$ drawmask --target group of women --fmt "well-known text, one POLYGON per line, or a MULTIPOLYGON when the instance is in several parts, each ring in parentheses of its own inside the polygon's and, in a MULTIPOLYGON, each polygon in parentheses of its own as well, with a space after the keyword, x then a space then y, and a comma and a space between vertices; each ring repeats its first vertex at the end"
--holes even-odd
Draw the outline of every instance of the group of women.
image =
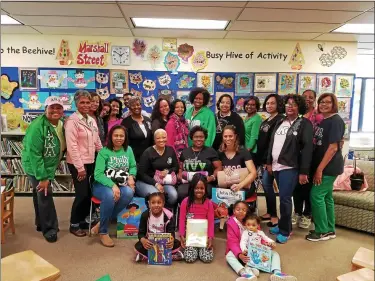
POLYGON ((231 171, 242 168, 247 169, 247 177, 230 187, 234 191, 245 190, 247 199, 254 193, 253 183, 257 175, 256 166, 263 170, 263 184, 266 195, 267 213, 261 217, 270 221, 271 232, 277 235, 277 242, 286 243, 292 230, 292 196, 295 191, 296 213, 310 220, 309 208, 311 204, 316 229, 306 238, 317 241, 333 237, 334 225, 332 186, 335 176, 341 173, 343 165, 339 146, 344 133, 344 123, 337 114, 337 100, 333 94, 322 94, 318 100, 318 113, 314 108, 316 95, 312 90, 301 95, 288 95, 283 99, 275 94, 268 95, 262 108, 270 114, 264 122, 258 114, 260 103, 258 97, 252 96, 243 104, 247 115, 244 121, 234 110, 234 102, 230 95, 225 94, 218 98, 216 115, 207 107, 211 94, 203 88, 196 88, 188 95, 191 107, 187 108, 182 100, 175 99, 171 104, 168 99, 162 98, 157 100, 150 118, 142 113, 141 99, 127 94, 125 105, 129 113, 123 118, 121 100, 114 99, 102 104, 98 95, 82 90, 77 91, 74 98, 78 110, 64 121, 65 134, 59 121, 63 115, 62 103, 55 97, 50 97, 46 104, 46 112, 32 123, 26 133, 22 158, 26 172, 32 179, 37 228, 42 231, 47 241, 54 242, 57 238, 58 224, 49 182, 54 178, 54 173, 66 144, 67 150, 67 163, 73 179, 75 190, 75 197, 71 213, 70 232, 79 237, 85 236, 87 225, 85 218, 89 215, 91 194, 101 200, 100 221, 91 231, 99 234, 103 246, 113 247, 114 243, 108 234, 108 224, 132 199, 134 195, 145 197, 154 192, 163 192, 166 196, 166 206, 172 211, 187 196, 189 183, 195 173, 202 173, 207 179, 209 198, 213 187, 217 186, 218 171, 231 171), (277 219, 275 194, 272 187, 274 178, 279 186, 281 219, 277 219), (62 153, 48 153, 46 147, 51 141, 53 149, 62 153), (325 188, 311 187, 312 182, 325 188), (310 185, 311 199, 308 191, 305 185, 310 185), (127 175, 115 178, 118 174, 127 175), (300 210, 304 204, 305 211, 300 210))

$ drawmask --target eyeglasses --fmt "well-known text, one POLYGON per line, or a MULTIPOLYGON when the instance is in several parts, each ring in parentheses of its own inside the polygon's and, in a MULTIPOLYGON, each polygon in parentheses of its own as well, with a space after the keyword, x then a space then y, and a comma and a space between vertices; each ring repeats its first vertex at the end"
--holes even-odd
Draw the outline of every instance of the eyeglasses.
POLYGON ((320 101, 319 104, 332 104, 332 101, 320 101))
POLYGON ((295 108, 299 106, 296 104, 291 104, 287 103, 286 105, 285 103, 285 107, 294 107, 295 108))

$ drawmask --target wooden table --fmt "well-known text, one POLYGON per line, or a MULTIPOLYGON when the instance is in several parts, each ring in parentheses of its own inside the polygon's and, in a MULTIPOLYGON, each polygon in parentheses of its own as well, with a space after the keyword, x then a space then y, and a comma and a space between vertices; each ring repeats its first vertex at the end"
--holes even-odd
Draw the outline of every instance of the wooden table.
POLYGON ((355 254, 352 260, 352 271, 363 268, 367 268, 373 270, 374 270, 374 251, 361 247, 360 247, 355 254))
POLYGON ((374 271, 370 269, 366 268, 363 268, 361 269, 347 273, 343 275, 338 276, 336 280, 339 281, 374 281, 374 271))

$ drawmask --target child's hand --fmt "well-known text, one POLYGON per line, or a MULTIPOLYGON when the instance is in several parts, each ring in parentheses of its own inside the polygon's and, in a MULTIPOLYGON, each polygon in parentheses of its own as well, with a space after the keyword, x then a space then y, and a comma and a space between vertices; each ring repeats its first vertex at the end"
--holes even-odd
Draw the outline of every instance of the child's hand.
POLYGON ((240 253, 242 254, 239 254, 239 258, 243 263, 247 264, 249 262, 250 258, 246 255, 244 253, 240 253))
POLYGON ((212 249, 213 245, 213 238, 208 238, 207 244, 207 248, 210 249, 212 249))
POLYGON ((148 249, 152 248, 153 244, 148 239, 144 238, 143 237, 140 241, 142 244, 144 248, 148 250, 148 249))
POLYGON ((276 243, 275 242, 271 242, 270 244, 269 242, 269 247, 270 245, 271 249, 275 249, 276 247, 276 243))
POLYGON ((166 244, 166 246, 168 249, 172 249, 174 244, 174 239, 172 236, 166 244))
POLYGON ((245 250, 241 253, 246 256, 248 255, 248 251, 246 250, 245 250))
POLYGON ((185 237, 181 236, 180 237, 181 247, 184 248, 186 248, 186 242, 185 237))

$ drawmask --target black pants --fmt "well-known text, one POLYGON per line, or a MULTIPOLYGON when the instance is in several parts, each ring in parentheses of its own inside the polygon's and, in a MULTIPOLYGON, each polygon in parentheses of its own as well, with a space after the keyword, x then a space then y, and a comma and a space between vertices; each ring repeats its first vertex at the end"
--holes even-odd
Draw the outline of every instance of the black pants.
POLYGON ((51 234, 52 232, 56 234, 58 230, 58 220, 53 198, 53 193, 52 188, 50 183, 48 187, 47 194, 46 196, 44 191, 40 192, 37 191, 37 187, 40 182, 33 176, 27 175, 31 183, 33 191, 33 201, 35 212, 35 225, 41 228, 43 234, 51 234))
MULTIPOLYGON (((185 183, 187 184, 182 184, 178 185, 177 189, 178 197, 178 202, 181 203, 183 199, 187 197, 188 196, 189 184, 190 183, 185 183)), ((208 194, 208 198, 212 199, 212 190, 213 186, 209 183, 207 186, 208 194)))
POLYGON ((310 193, 312 188, 312 179, 310 176, 309 181, 309 183, 303 185, 297 184, 297 185, 293 193, 294 209, 295 213, 299 215, 303 215, 307 217, 311 217, 312 214, 311 211, 310 193))
POLYGON ((68 167, 71 173, 75 190, 75 198, 72 206, 70 223, 76 225, 80 223, 85 221, 86 216, 89 215, 90 209, 91 195, 92 197, 90 183, 89 181, 94 172, 94 163, 90 164, 85 164, 84 167, 86 171, 86 176, 84 180, 78 182, 77 175, 78 177, 78 172, 74 165, 68 163, 68 167))
MULTIPOLYGON (((144 256, 148 257, 148 250, 144 248, 141 242, 139 240, 135 245, 135 250, 140 253, 144 256)), ((180 241, 178 239, 174 239, 174 244, 172 250, 172 254, 173 252, 173 251, 179 249, 181 245, 180 241)))

